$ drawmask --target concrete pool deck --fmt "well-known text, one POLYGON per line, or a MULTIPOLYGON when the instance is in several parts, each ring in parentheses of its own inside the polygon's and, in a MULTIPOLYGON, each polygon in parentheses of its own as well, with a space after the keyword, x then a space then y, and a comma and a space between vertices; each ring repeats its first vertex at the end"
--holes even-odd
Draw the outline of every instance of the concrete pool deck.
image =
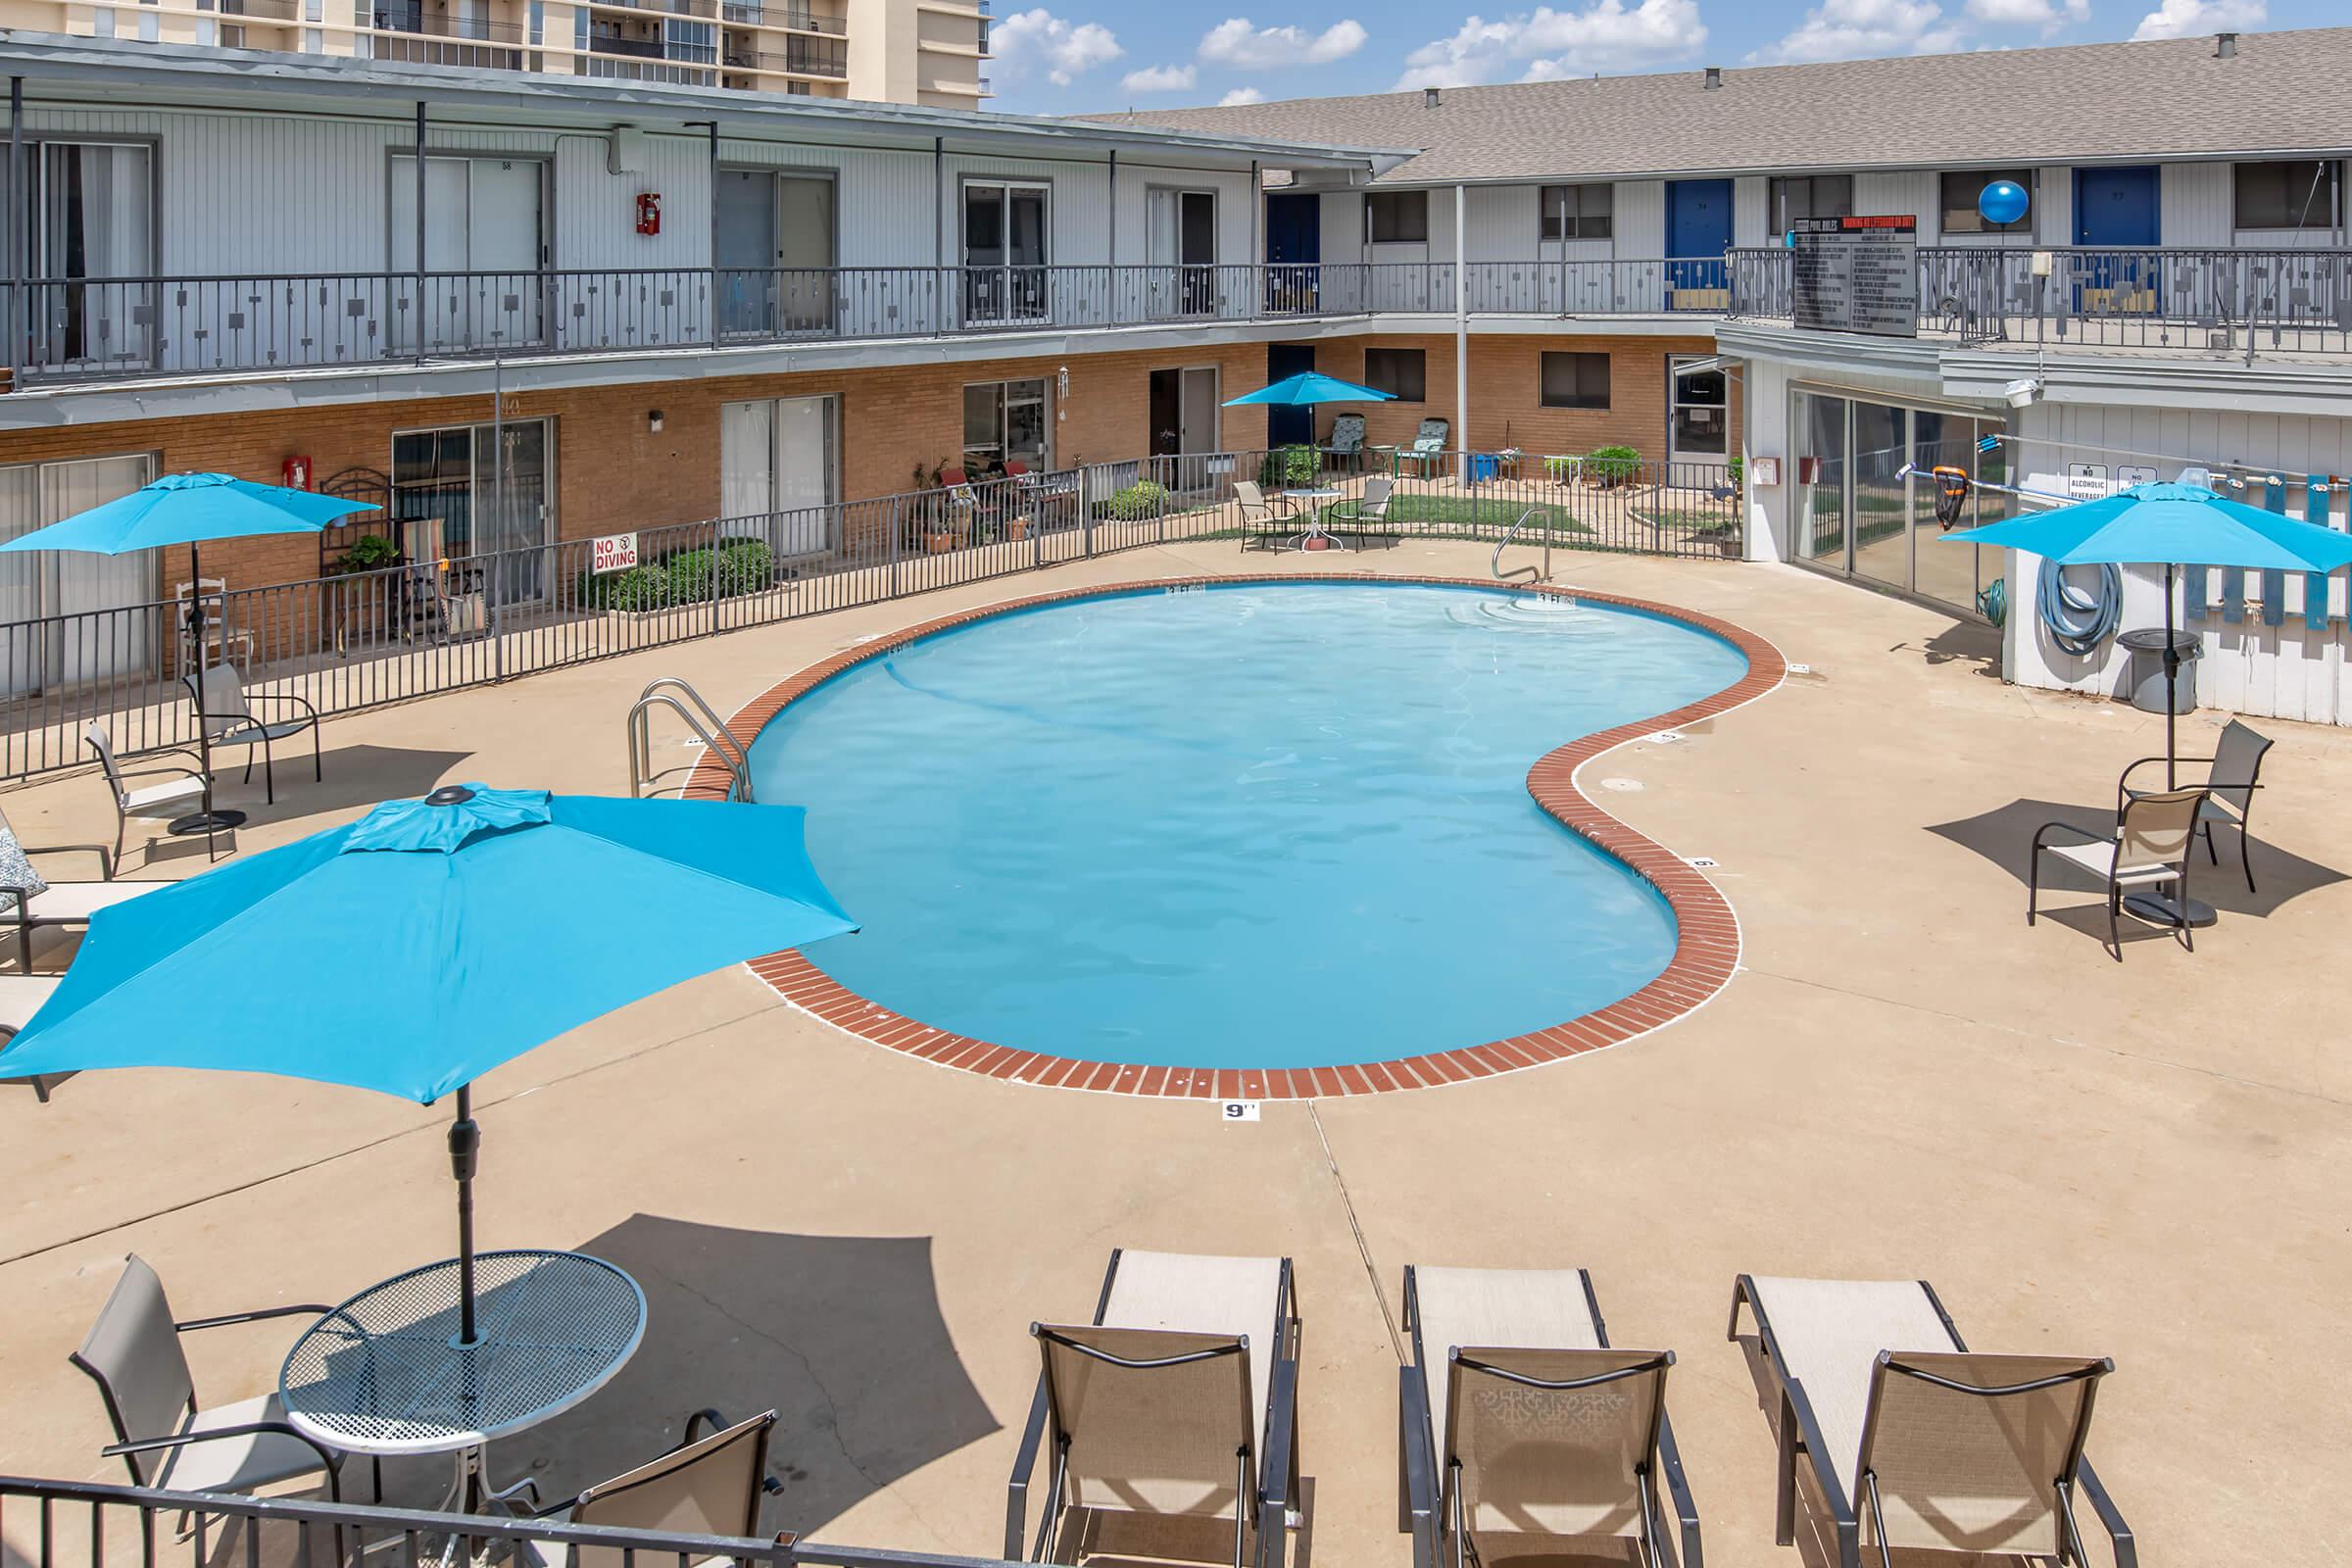
MULTIPOLYGON (((1207 1104, 1061 1093, 951 1071, 843 1036, 733 968, 621 1010, 482 1079, 482 1245, 582 1247, 631 1270, 653 1305, 645 1348, 603 1395, 500 1450, 501 1473, 540 1462, 552 1495, 666 1446, 692 1408, 780 1409, 769 1525, 833 1541, 988 1555, 1001 1544, 1004 1481, 1036 1373, 1029 1322, 1087 1313, 1111 1246, 1293 1255, 1305 1322, 1300 1417, 1313 1563, 1404 1565, 1409 1547, 1394 1528, 1399 1274, 1407 1262, 1589 1268, 1617 1343, 1678 1350, 1668 1396, 1713 1564, 1791 1563, 1772 1543, 1773 1445, 1741 1351, 1722 1339, 1736 1272, 1931 1279, 1975 1348, 2112 1354, 2089 1450, 2153 1561, 2315 1561, 2341 1549, 2329 1498, 2346 1403, 2325 1358, 2352 1280, 2340 1177, 2352 1146, 2352 1075, 2329 983, 2352 907, 2352 734, 2275 722, 2249 897, 2229 857, 2197 886, 2223 912, 2191 954, 2144 927, 2108 958, 2095 893, 2060 891, 2039 926, 2023 923, 2025 842, 2044 818, 2101 819, 2122 763, 2161 748, 2158 716, 1998 683, 1989 633, 1798 569, 1556 554, 1559 580, 1717 614, 1765 636, 1804 669, 1765 700, 1589 767, 1616 816, 1681 855, 1708 857, 1743 926, 1743 965, 1713 1004, 1627 1048, 1426 1093, 1267 1103, 1259 1123, 1222 1125, 1207 1104)), ((125 1072, 0 1095, 0 1471, 120 1480, 95 1391, 67 1364, 128 1250, 157 1265, 182 1316, 341 1297, 454 1246, 442 1109, 277 1079, 125 1072)), ((1165 575, 1301 568, 1204 541, 1121 555, 330 720, 324 784, 224 792, 253 814, 248 852, 349 818, 366 803, 455 779, 621 792, 625 708, 653 674, 684 674, 725 710, 858 640, 963 609, 1054 589, 1165 575)), ((283 1324, 214 1331, 189 1343, 208 1403, 271 1388, 290 1335, 283 1324)), ((9 793, 8 814, 28 843, 112 841, 102 785, 81 775, 9 793)), ((1334 569, 1477 577, 1492 547, 1413 542, 1327 563, 1334 569)), ((429 1501, 446 1470, 419 1460, 392 1468, 396 1498, 429 1501)), ((128 875, 177 875, 204 862, 184 847, 128 875)), ((343 961, 367 985, 368 932, 354 930, 343 961)), ((2208 752, 2217 720, 2184 721, 2182 751, 2208 752)), ((217 999, 269 978, 264 955, 217 999)))

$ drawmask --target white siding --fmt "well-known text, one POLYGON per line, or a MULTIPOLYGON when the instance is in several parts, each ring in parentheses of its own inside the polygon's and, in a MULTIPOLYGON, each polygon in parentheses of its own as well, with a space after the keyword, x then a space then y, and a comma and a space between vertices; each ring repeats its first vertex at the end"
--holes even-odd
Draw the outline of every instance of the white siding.
MULTIPOLYGON (((1918 220, 1918 237, 1922 244, 1936 243, 1939 237, 1938 175, 1933 172, 1864 172, 1854 174, 1853 212, 1865 216, 1912 215, 1918 220)), ((1981 236, 1965 236, 1972 241, 1981 236)))
POLYGON ((2225 247, 2231 242, 2233 183, 2230 164, 2171 165, 2161 169, 2159 182, 2159 239, 2163 245, 2186 247, 2225 247))
POLYGON ((1613 202, 1613 255, 1631 260, 1651 260, 1663 258, 1666 252, 1665 182, 1661 180, 1616 181, 1613 202))
POLYGON ((1365 259, 1365 193, 1357 190, 1324 192, 1320 204, 1321 227, 1321 261, 1330 264, 1354 264, 1365 259))
POLYGON ((1776 237, 1772 231, 1769 194, 1771 180, 1762 176, 1743 176, 1735 181, 1734 204, 1734 243, 1736 247, 1752 248, 1772 245, 1776 237))

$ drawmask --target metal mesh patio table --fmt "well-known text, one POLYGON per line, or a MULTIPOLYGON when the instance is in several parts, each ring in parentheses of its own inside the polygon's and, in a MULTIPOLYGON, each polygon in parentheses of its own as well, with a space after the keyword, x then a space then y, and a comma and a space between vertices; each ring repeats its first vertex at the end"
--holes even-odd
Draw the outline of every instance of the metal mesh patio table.
POLYGON ((627 1273, 600 1259, 564 1250, 503 1250, 480 1253, 476 1260, 476 1338, 461 1345, 460 1264, 453 1259, 422 1266, 366 1290, 321 1316, 292 1347, 281 1374, 281 1397, 289 1422, 327 1446, 373 1455, 461 1453, 460 1483, 477 1472, 481 1446, 566 1411, 605 1385, 632 1355, 643 1336, 647 1310, 642 1290, 627 1273))

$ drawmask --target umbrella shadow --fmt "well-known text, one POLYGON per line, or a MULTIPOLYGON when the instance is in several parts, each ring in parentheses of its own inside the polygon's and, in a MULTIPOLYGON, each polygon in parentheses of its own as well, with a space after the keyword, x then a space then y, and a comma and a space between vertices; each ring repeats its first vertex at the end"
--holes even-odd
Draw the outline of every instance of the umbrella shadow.
POLYGON ((736 1421, 772 1407, 778 1414, 769 1465, 785 1489, 767 1504, 767 1527, 807 1535, 926 1464, 1001 1429, 964 1368, 941 1312, 928 1237, 832 1237, 755 1231, 639 1214, 578 1249, 629 1271, 646 1293, 649 1319, 643 1344, 621 1375, 580 1408, 533 1432, 518 1445, 545 1455, 540 1489, 551 1499, 629 1469, 676 1444, 690 1412, 710 1405, 736 1421))
MULTIPOLYGON (((474 755, 470 752, 362 744, 326 749, 321 758, 323 780, 313 777, 312 760, 303 737, 283 748, 275 758, 276 801, 266 801, 261 760, 256 757, 251 782, 245 782, 242 756, 216 754, 217 796, 223 807, 246 812, 250 824, 259 826, 344 811, 389 800, 421 796, 446 780, 474 755)), ((201 852, 202 838, 193 840, 201 852)))
MULTIPOLYGON (((2291 899, 2347 879, 2347 873, 2311 860, 2253 836, 2249 854, 2258 889, 2249 893, 2237 862, 2236 830, 2219 825, 2213 835, 2220 865, 2216 866, 2200 845, 2190 870, 2190 895, 2223 912, 2264 919, 2291 899)), ((1927 830, 1986 858, 2013 876, 2021 890, 2027 885, 2028 861, 2034 831, 2047 822, 2062 821, 2100 836, 2114 831, 2114 808, 2023 798, 1976 816, 1930 826, 1927 830)), ((2043 857, 2041 888, 2062 898, 2077 891, 2098 892, 2099 886, 2090 876, 2058 858, 2043 857)), ((2105 937, 2104 908, 2071 910, 2063 904, 2048 915, 2105 937)))

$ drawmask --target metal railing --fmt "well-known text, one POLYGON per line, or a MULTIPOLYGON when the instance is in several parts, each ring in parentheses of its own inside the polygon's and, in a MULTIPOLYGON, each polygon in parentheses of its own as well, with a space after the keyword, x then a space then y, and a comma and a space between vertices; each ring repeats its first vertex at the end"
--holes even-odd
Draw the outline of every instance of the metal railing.
MULTIPOLYGON (((2352 352, 2352 251, 2313 249, 2180 249, 1923 247, 1917 253, 1918 329, 1975 343, 2004 342, 2235 354, 2250 360, 2261 352, 2352 352)), ((1728 257, 1731 316, 1766 319, 1794 319, 1795 300, 1789 255, 1786 250, 1740 250, 1728 257)))
MULTIPOLYGON (((1233 485, 1253 479, 1269 494, 1327 480, 1353 497, 1368 477, 1388 472, 1396 489, 1385 519, 1354 544, 1416 536, 1496 542, 1516 527, 1555 548, 1723 560, 1740 555, 1742 510, 1724 466, 1586 462, 1582 471, 1530 455, 1444 453, 1424 461, 1290 449, 1149 457, 759 515, 637 529, 637 567, 599 574, 591 537, 475 555, 445 541, 451 559, 227 591, 210 601, 208 645, 238 667, 249 691, 299 696, 327 715, 505 679, 1165 542, 1224 538, 1240 548, 1276 544, 1295 527, 1260 528, 1241 514, 1233 485)), ((86 725, 100 723, 122 754, 193 744, 180 604, 167 600, 0 623, 0 778, 87 765, 86 725)))
POLYGON ((724 52, 724 64, 737 69, 792 73, 829 77, 845 77, 847 74, 847 45, 843 41, 786 39, 788 46, 784 51, 763 50, 733 43, 728 44, 724 52))
POLYGON ((517 43, 523 41, 524 33, 520 24, 482 17, 430 12, 416 6, 376 6, 368 14, 368 24, 380 31, 456 39, 517 43))
MULTIPOLYGON (((726 726, 726 722, 693 685, 681 677, 659 677, 647 685, 627 715, 626 732, 632 798, 644 796, 648 781, 661 782, 678 770, 658 770, 653 766, 651 718, 657 709, 676 713, 708 754, 717 758, 729 776, 728 800, 750 803, 754 798, 748 754, 726 726)), ((690 778, 693 764, 689 762, 683 771, 690 778)))
POLYGON ((169 1491, 79 1481, 0 1477, 0 1523, 7 1531, 9 1559, 53 1568, 211 1568, 233 1556, 250 1568, 337 1568, 337 1564, 378 1561, 412 1565, 426 1561, 562 1563, 590 1553, 629 1568, 685 1568, 704 1562, 730 1562, 742 1568, 1011 1568, 991 1559, 836 1544, 808 1540, 739 1538, 567 1524, 499 1515, 450 1513, 350 1503, 169 1491))

